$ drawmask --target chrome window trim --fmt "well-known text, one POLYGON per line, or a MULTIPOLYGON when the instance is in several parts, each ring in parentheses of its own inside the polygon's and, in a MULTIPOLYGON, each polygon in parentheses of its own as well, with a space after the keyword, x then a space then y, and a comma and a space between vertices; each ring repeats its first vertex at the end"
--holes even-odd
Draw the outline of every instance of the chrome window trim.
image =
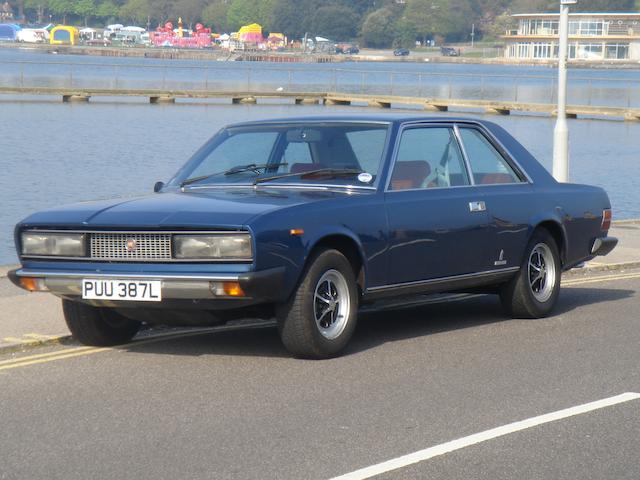
MULTIPOLYGON (((525 180, 519 182, 495 184, 483 184, 481 186, 496 185, 514 185, 524 183, 534 184, 534 182, 526 171, 505 146, 480 123, 459 123, 464 128, 470 128, 478 130, 489 142, 500 156, 512 169, 516 174, 516 176, 521 176, 525 178, 525 180)), ((464 149, 464 141, 460 138, 461 143, 464 149)), ((481 184, 475 184, 480 186, 481 184)))
MULTIPOLYGON (((385 182, 384 193, 415 191, 426 191, 440 189, 461 188, 475 186, 471 183, 466 185, 443 187, 419 188, 396 190, 390 190, 390 186, 391 180, 396 163, 402 136, 405 130, 423 127, 428 128, 445 128, 453 130, 455 129, 456 123, 450 123, 439 121, 416 121, 414 122, 408 122, 401 125, 396 138, 389 169, 387 171, 387 177, 385 182)), ((454 132, 454 136, 458 142, 458 147, 461 148, 461 144, 458 140, 454 132)), ((472 177, 470 177, 468 182, 472 182, 472 177)))
POLYGON ((367 288, 366 292, 376 292, 400 288, 419 286, 423 286, 447 282, 454 280, 463 280, 495 275, 498 274, 514 273, 520 270, 519 266, 484 271, 445 277, 441 277, 433 279, 415 281, 393 284, 379 286, 367 288))
POLYGON ((460 129, 458 124, 454 124, 453 128, 455 137, 456 137, 460 149, 462 153, 463 159, 467 173, 470 186, 475 186, 475 179, 472 172, 471 167, 466 149, 461 137, 460 133, 460 129))

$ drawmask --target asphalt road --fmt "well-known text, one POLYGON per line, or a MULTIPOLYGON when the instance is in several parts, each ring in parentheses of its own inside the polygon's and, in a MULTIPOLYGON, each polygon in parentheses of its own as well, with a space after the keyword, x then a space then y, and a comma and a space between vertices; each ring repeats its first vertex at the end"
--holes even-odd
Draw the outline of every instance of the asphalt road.
MULTIPOLYGON (((327 361, 305 361, 288 358, 273 326, 233 329, 147 340, 119 349, 95 349, 66 345, 0 357, 0 479, 85 479, 89 478, 184 479, 328 479, 430 447, 540 415, 631 392, 640 392, 640 306, 636 293, 640 285, 640 271, 608 274, 609 279, 574 278, 564 287, 555 316, 538 320, 505 320, 496 298, 489 296, 365 315, 345 356, 327 361)), ((635 399, 507 433, 377 476, 386 479, 593 479, 640 479, 640 399, 635 399)))

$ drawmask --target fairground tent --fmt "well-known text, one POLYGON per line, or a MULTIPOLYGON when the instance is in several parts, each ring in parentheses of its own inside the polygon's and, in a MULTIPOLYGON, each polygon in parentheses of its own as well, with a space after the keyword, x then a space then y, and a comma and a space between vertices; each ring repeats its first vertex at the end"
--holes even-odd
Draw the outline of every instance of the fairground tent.
POLYGON ((253 24, 247 25, 240 28, 238 32, 238 39, 243 42, 248 43, 258 43, 263 42, 262 29, 261 25, 255 23, 253 24))

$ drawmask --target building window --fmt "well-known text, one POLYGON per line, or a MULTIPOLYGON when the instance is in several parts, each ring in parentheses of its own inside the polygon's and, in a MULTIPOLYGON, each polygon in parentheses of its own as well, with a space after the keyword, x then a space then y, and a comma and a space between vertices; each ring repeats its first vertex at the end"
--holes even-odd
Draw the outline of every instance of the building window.
POLYGON ((576 58, 580 59, 591 60, 598 60, 603 58, 603 44, 587 43, 579 43, 578 45, 576 58))
POLYGON ((605 59, 629 59, 629 44, 606 44, 605 49, 605 59))
POLYGON ((600 36, 607 35, 609 23, 602 20, 577 20, 569 22, 569 35, 594 36, 600 36))

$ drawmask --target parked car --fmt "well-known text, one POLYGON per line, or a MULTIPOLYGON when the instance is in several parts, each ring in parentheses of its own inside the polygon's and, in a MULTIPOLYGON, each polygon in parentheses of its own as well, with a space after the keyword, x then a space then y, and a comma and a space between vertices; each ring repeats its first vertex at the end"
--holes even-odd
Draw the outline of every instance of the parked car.
POLYGON ((15 240, 22 267, 8 274, 15 284, 31 291, 48 291, 61 297, 67 325, 77 340, 87 345, 110 345, 128 342, 144 323, 178 325, 210 325, 245 316, 277 318, 279 333, 286 348, 297 357, 324 358, 341 353, 355 330, 359 306, 388 298, 436 292, 481 292, 498 294, 508 315, 524 319, 549 315, 558 297, 562 272, 613 249, 618 241, 608 235, 611 218, 610 202, 603 188, 556 182, 522 145, 495 123, 471 119, 434 118, 399 115, 310 117, 241 123, 224 128, 198 150, 167 184, 156 183, 155 193, 135 199, 99 201, 54 208, 31 215, 16 226, 15 240))
POLYGON ((460 55, 459 51, 452 47, 441 47, 441 55, 446 56, 455 57, 460 55))
POLYGON ((410 53, 409 49, 405 48, 398 48, 393 51, 394 56, 408 56, 410 53))

